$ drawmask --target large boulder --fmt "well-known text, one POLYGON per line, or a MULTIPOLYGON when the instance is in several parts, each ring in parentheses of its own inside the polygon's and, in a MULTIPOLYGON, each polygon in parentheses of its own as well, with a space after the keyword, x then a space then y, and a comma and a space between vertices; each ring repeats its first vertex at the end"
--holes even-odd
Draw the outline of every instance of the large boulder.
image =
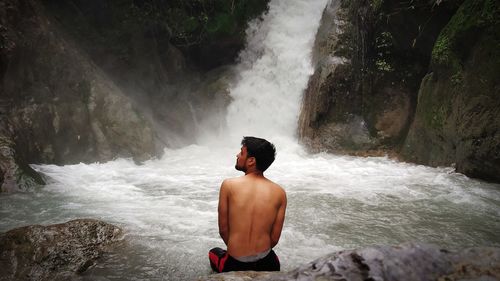
POLYGON ((498 77, 500 69, 500 3, 492 0, 466 0, 441 33, 433 49, 431 71, 421 83, 415 119, 405 143, 403 155, 406 160, 428 165, 454 165, 458 171, 472 177, 476 177, 500 182, 500 81, 498 77))
POLYGON ((396 246, 374 246, 361 249, 340 251, 325 256, 289 272, 279 273, 256 274, 252 272, 246 273, 229 273, 213 275, 199 280, 227 280, 242 281, 251 280, 268 281, 272 280, 281 281, 299 280, 303 281, 326 280, 360 281, 365 280, 388 281, 419 281, 438 280, 442 281, 465 280, 498 280, 500 276, 500 248, 471 248, 453 252, 438 247, 433 245, 408 243, 396 246))
POLYGON ((0 125, 0 192, 30 191, 36 186, 44 184, 43 178, 26 163, 17 157, 12 129, 6 118, 0 113, 0 125))
MULTIPOLYGON (((351 32, 354 28, 355 23, 353 19, 349 17, 349 4, 345 1, 330 1, 323 12, 321 22, 317 33, 313 51, 313 62, 316 66, 315 72, 310 78, 303 98, 302 107, 299 118, 299 136, 302 142, 314 151, 349 152, 361 149, 370 149, 375 145, 375 141, 370 135, 362 116, 362 100, 360 95, 353 91, 355 80, 354 58, 355 38, 351 32)), ((367 13, 363 9, 361 13, 367 13)))
POLYGON ((74 278, 75 274, 83 272, 93 265, 104 252, 122 237, 121 229, 113 225, 93 219, 79 219, 64 223, 46 226, 35 225, 18 228, 0 234, 0 280, 68 280, 74 278))

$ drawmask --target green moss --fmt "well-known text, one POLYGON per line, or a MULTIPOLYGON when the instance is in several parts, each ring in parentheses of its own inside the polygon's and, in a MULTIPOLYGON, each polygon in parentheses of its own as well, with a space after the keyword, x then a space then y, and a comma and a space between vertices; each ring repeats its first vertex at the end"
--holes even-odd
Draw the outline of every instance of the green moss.
POLYGON ((449 37, 444 34, 438 38, 433 49, 432 53, 432 57, 435 62, 435 63, 444 64, 446 63, 450 60, 452 56, 449 37))
POLYGON ((376 11, 380 10, 384 2, 383 0, 371 0, 371 2, 370 3, 374 11, 376 11))
POLYGON ((462 70, 462 60, 469 52, 473 45, 471 42, 475 42, 476 37, 480 32, 484 28, 498 23, 500 18, 498 0, 466 0, 460 7, 447 25, 440 34, 433 48, 431 60, 433 66, 442 67, 447 67, 451 72, 451 76, 462 70))
POLYGON ((375 62, 375 64, 378 70, 383 71, 389 72, 394 71, 394 69, 388 62, 381 58, 378 58, 375 62))
POLYGON ((378 34, 375 38, 375 50, 376 54, 375 59, 375 68, 379 71, 391 72, 395 70, 394 63, 392 60, 393 55, 392 55, 394 47, 393 41, 393 37, 391 33, 387 31, 383 31, 378 34))
POLYGON ((461 71, 459 71, 457 72, 451 76, 451 81, 454 86, 458 87, 462 85, 463 81, 463 72, 461 71))
POLYGON ((423 79, 422 86, 420 91, 419 96, 417 111, 417 115, 421 117, 424 122, 426 127, 438 130, 441 130, 444 126, 450 111, 451 111, 450 104, 451 103, 447 102, 450 98, 445 95, 441 94, 436 94, 437 89, 434 87, 435 85, 433 81, 433 74, 429 74, 423 79))
POLYGON ((231 14, 221 13, 220 13, 215 16, 211 18, 207 25, 207 31, 211 34, 217 33, 224 34, 232 34, 236 27, 235 22, 235 20, 231 14))
MULTIPOLYGON (((217 40, 220 36, 233 35, 244 30, 248 20, 261 14, 267 7, 268 0, 239 0, 229 1, 225 0, 169 1, 160 1, 161 10, 154 22, 160 22, 164 21, 170 27, 174 41, 187 45, 198 44, 205 41, 217 40)), ((143 6, 139 9, 144 15, 143 6)))

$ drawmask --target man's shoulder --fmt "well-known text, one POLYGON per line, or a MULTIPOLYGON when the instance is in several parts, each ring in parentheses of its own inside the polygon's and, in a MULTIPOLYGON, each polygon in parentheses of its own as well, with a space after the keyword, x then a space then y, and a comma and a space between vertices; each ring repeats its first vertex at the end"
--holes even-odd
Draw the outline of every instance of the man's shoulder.
POLYGON ((283 187, 273 181, 266 178, 270 185, 271 186, 277 190, 281 191, 281 192, 285 193, 285 191, 283 187))
POLYGON ((222 185, 227 187, 237 185, 241 183, 242 183, 242 177, 235 177, 233 178, 227 178, 223 180, 222 185))
POLYGON ((228 178, 224 179, 222 183, 225 184, 223 183, 229 184, 241 181, 241 179, 244 177, 235 177, 231 178, 228 178))

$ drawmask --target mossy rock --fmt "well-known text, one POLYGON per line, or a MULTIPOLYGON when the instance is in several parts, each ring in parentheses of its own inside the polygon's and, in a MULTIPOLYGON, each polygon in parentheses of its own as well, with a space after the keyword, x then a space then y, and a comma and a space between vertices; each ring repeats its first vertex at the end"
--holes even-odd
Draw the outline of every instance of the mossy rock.
POLYGON ((455 165, 457 170, 470 176, 496 181, 500 181, 500 95, 498 75, 500 71, 500 34, 499 5, 497 1, 485 0, 480 1, 466 0, 440 35, 432 55, 432 73, 426 76, 421 85, 415 119, 403 150, 403 157, 423 164, 438 165, 455 165))

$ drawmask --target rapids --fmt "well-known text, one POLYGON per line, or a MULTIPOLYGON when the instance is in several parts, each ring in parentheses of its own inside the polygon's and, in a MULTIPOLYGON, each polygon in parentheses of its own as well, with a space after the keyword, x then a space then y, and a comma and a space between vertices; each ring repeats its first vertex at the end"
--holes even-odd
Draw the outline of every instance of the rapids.
MULTIPOLYGON (((275 249, 281 259, 283 270, 288 270, 335 250, 355 248, 375 244, 394 244, 411 241, 434 243, 450 249, 474 246, 500 246, 500 186, 470 179, 447 168, 433 168, 396 162, 386 158, 362 158, 324 154, 308 155, 296 143, 277 146, 278 156, 266 175, 286 189, 289 200, 286 219, 281 241, 275 249)), ((214 148, 194 145, 175 150, 166 150, 163 159, 151 160, 138 167, 132 160, 122 159, 102 164, 84 164, 63 166, 45 165, 34 167, 50 179, 49 184, 33 193, 17 193, 0 197, 0 232, 23 225, 57 223, 77 218, 91 217, 114 223, 124 228, 127 234, 123 247, 106 258, 103 263, 85 273, 86 276, 108 278, 103 280, 140 279, 187 280, 211 273, 206 253, 210 248, 224 245, 218 235, 217 220, 218 189, 223 178, 241 175, 233 168, 239 147, 237 141, 226 148, 214 148)))

